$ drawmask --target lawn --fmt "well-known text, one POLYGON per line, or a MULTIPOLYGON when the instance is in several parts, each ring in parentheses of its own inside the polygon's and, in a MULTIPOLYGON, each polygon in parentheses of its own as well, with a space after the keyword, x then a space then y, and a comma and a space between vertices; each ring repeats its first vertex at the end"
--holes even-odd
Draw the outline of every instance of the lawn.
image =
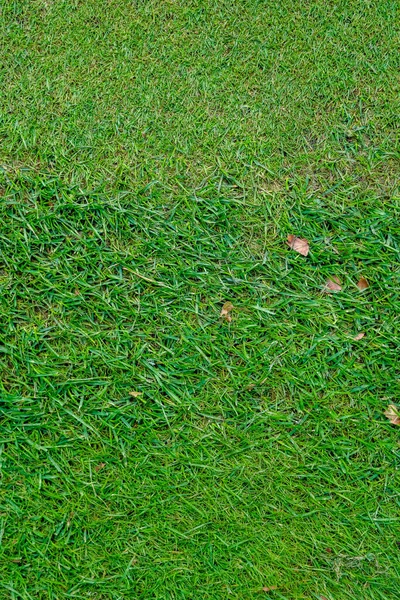
POLYGON ((251 600, 387 600, 400 598, 400 430, 385 415, 388 405, 399 404, 400 219, 399 158, 400 93, 399 12, 395 1, 137 0, 3 0, 0 11, 0 371, 0 598, 15 600, 251 600), (308 239, 308 257, 288 247, 288 234, 308 239), (337 278, 342 289, 327 294, 326 281, 337 278), (226 301, 234 306, 227 316, 219 316, 226 301), (356 285, 361 277, 370 284, 361 292, 356 285))

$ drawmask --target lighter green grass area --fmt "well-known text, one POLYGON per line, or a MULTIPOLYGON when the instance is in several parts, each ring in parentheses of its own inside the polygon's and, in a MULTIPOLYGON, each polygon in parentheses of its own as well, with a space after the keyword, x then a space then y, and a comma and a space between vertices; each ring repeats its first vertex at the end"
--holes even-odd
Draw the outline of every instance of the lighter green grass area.
POLYGON ((0 598, 15 600, 245 600, 266 597, 276 600, 387 600, 400 598, 400 431, 383 416, 387 405, 400 403, 398 363, 400 291, 399 97, 399 17, 397 1, 133 0, 5 0, 1 6, 0 85, 0 598), (306 259, 285 245, 290 232, 309 239, 310 253, 306 259), (344 287, 338 294, 322 294, 326 278, 339 277, 344 287), (218 317, 225 301, 234 303, 232 323, 218 317), (362 293, 355 285, 362 275, 371 285, 362 293))

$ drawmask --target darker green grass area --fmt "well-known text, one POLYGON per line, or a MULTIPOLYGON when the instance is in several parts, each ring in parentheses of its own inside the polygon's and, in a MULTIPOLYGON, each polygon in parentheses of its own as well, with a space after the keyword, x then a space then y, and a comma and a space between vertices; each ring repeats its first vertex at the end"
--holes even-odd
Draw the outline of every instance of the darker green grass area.
POLYGON ((7 43, 0 49, 2 90, 0 101, 0 373, 0 597, 15 600, 105 599, 179 600, 268 599, 389 600, 400 595, 399 431, 383 416, 387 405, 399 403, 400 197, 398 186, 398 22, 395 2, 351 3, 185 2, 43 2, 5 2, 0 24, 7 43), (311 247, 307 259, 287 247, 289 233, 307 238, 311 247), (342 292, 324 294, 326 279, 339 276, 342 292), (234 305, 231 323, 218 317, 226 300, 234 305), (361 276, 371 284, 361 293, 356 285, 361 276))

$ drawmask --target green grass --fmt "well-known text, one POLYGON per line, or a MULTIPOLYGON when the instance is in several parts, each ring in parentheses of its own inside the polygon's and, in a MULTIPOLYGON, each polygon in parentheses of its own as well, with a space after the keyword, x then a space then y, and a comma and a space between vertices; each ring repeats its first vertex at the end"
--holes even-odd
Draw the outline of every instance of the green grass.
POLYGON ((1 6, 0 185, 0 598, 32 600, 94 599, 99 600, 351 599, 388 600, 400 597, 399 431, 383 415, 388 404, 400 403, 398 362, 400 293, 399 93, 398 6, 389 0, 332 2, 200 1, 5 0, 1 6), (310 240, 307 259, 288 249, 286 238, 290 232, 310 240), (337 275, 344 284, 340 294, 322 294, 326 279, 337 275), (218 318, 225 301, 235 305, 231 324, 218 318), (355 285, 362 275, 371 287, 360 293, 355 285))

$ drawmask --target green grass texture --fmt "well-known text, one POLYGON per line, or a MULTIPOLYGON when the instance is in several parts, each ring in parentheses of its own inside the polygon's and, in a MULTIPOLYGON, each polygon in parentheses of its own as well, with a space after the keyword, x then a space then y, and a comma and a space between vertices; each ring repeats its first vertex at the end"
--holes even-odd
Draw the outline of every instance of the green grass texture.
POLYGON ((399 5, 391 0, 218 0, 2 0, 0 16, 0 599, 15 600, 394 600, 400 598, 400 431, 384 415, 389 404, 399 405, 400 217, 399 166, 400 96, 399 5), (308 239, 310 251, 306 258, 288 247, 287 236, 291 234, 308 239), (339 277, 342 290, 325 294, 326 280, 339 277), (231 320, 219 317, 224 302, 232 302, 231 320), (356 287, 361 276, 370 283, 363 292, 356 287))

